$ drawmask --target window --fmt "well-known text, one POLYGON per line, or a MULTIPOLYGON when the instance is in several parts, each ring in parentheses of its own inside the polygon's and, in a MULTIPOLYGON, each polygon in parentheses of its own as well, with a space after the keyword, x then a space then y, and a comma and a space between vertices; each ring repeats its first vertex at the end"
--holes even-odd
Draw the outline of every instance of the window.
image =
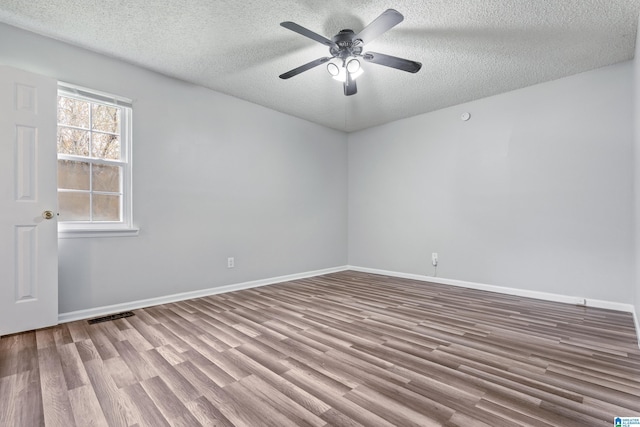
POLYGON ((91 90, 59 83, 57 111, 58 206, 61 237, 68 237, 137 234, 137 229, 132 228, 131 178, 131 101, 91 90))

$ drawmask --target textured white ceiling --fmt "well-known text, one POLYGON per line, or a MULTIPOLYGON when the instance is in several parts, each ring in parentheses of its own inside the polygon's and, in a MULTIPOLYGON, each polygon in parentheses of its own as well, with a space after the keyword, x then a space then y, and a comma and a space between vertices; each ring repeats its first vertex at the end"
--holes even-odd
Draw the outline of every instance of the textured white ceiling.
POLYGON ((336 129, 353 131, 623 61, 633 58, 640 0, 415 0, 390 2, 375 0, 296 0, 182 0, 1 0, 0 21, 108 55, 336 129), (419 61, 424 65, 416 75, 364 62, 364 74, 358 78, 358 94, 345 98, 341 83, 332 79, 322 65, 287 80, 277 78, 281 73, 320 57, 328 56, 328 48, 280 26, 281 21, 292 21, 329 38, 345 27, 357 32, 388 8, 394 8, 404 15, 404 21, 368 45, 364 49, 419 61))

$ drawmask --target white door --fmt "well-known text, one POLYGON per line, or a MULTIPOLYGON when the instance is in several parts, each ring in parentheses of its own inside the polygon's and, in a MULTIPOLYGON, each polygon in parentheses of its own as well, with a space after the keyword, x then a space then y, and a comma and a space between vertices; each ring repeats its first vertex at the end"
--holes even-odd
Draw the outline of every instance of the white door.
POLYGON ((57 198, 56 122, 57 82, 52 79, 0 65, 0 336, 57 324, 58 314, 57 198), (52 219, 46 219, 48 211, 52 214, 52 219))

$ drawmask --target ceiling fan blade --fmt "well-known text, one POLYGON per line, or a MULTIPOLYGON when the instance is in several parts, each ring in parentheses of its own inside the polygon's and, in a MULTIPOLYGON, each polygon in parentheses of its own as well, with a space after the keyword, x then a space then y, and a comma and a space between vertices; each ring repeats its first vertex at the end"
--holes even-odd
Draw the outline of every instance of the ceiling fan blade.
POLYGON ((293 69, 287 72, 280 75, 279 77, 282 79, 286 79, 290 78, 310 69, 327 62, 333 58, 331 57, 324 57, 315 60, 293 69))
POLYGON ((419 62, 409 60, 379 53, 371 52, 366 52, 362 57, 366 61, 412 73, 418 72, 421 68, 422 64, 419 62))
POLYGON ((388 9, 384 12, 367 26, 356 35, 353 39, 358 39, 362 40, 363 44, 367 44, 385 32, 402 22, 404 18, 402 14, 393 9, 388 9))
POLYGON ((356 80, 352 79, 351 75, 348 71, 346 74, 346 79, 343 85, 344 92, 345 96, 349 96, 353 95, 357 93, 357 89, 356 80))
POLYGON ((337 48, 337 45, 331 40, 293 22, 287 21, 280 24, 283 27, 316 41, 329 47, 333 47, 337 48))

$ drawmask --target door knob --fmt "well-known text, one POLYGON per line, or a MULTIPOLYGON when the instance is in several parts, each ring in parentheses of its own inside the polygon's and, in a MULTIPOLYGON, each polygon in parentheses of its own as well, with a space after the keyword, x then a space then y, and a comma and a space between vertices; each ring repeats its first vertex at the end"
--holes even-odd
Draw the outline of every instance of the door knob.
POLYGON ((42 215, 44 219, 49 220, 53 218, 54 216, 53 212, 49 210, 45 210, 42 215))

